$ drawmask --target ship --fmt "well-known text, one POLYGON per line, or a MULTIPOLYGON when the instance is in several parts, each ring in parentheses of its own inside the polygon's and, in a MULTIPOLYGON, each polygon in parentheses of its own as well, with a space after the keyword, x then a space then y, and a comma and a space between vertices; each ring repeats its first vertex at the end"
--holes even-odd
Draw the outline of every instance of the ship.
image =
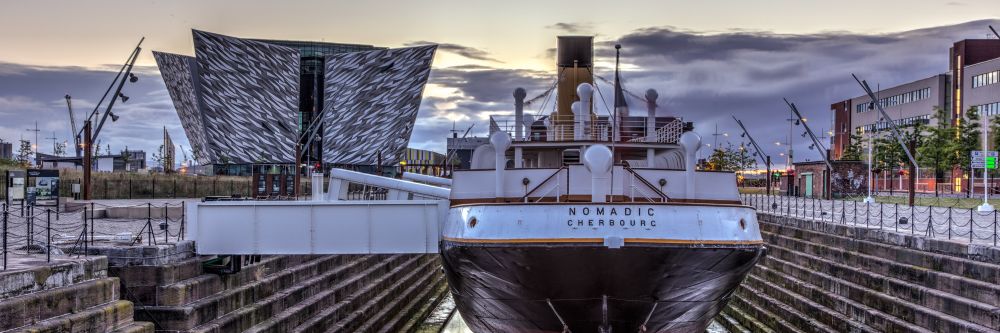
POLYGON ((599 115, 597 106, 607 100, 594 82, 594 45, 592 36, 560 36, 556 54, 557 71, 552 108, 543 105, 535 115, 525 114, 525 89, 514 89, 514 116, 491 116, 489 142, 474 149, 468 168, 451 171, 450 205, 440 244, 443 267, 459 313, 473 332, 703 332, 727 303, 748 272, 766 253, 754 209, 740 202, 734 172, 697 171, 697 152, 703 145, 692 124, 664 113, 656 104, 657 92, 649 89, 641 99, 646 101, 646 114, 630 115, 619 71, 620 46, 615 44, 614 104, 599 115))

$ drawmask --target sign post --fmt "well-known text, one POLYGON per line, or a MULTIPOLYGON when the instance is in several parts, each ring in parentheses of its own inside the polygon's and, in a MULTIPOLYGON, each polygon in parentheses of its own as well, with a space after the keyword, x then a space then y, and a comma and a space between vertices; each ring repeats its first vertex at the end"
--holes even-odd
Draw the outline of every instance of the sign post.
POLYGON ((988 183, 988 169, 997 169, 998 151, 971 151, 971 165, 973 169, 983 169, 984 200, 982 205, 978 206, 977 210, 981 212, 990 212, 994 211, 994 207, 988 203, 988 196, 989 192, 988 183))

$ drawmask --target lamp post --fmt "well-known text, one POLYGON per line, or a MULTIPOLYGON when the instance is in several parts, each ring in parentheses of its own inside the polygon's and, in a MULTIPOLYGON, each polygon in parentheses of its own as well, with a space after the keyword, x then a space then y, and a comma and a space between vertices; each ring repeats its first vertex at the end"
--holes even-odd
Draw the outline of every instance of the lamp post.
MULTIPOLYGON (((983 200, 983 204, 977 207, 978 212, 992 212, 995 210, 993 206, 988 203, 988 169, 989 171, 987 160, 989 159, 987 138, 989 129, 987 122, 988 117, 982 117, 983 121, 983 156, 984 160, 983 169, 983 181, 984 187, 983 200)), ((970 190, 971 192, 971 185, 970 190)))

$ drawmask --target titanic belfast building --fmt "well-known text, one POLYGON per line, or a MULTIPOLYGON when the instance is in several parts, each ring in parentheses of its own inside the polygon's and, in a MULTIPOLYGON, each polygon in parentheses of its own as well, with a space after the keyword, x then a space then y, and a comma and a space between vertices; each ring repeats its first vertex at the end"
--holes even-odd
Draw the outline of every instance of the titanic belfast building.
POLYGON ((366 45, 246 39, 193 30, 194 57, 153 51, 154 57, 189 141, 194 158, 200 165, 212 165, 215 174, 249 174, 252 165, 293 165, 297 159, 311 165, 363 166, 394 165, 402 158, 411 134, 436 47, 432 45, 390 49, 366 45))

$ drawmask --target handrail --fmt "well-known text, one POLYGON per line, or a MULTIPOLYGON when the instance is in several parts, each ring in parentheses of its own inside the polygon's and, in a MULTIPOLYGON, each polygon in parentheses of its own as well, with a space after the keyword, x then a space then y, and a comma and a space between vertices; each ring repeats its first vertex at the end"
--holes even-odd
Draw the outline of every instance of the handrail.
POLYGON ((563 165, 553 173, 529 191, 525 193, 525 194, 521 199, 522 202, 526 200, 532 193, 550 180, 561 172, 562 170, 567 169, 567 165, 563 165))
POLYGON ((622 168, 630 173, 642 183, 649 188, 654 191, 655 194, 659 195, 664 202, 671 200, 668 196, 657 188, 653 186, 650 182, 640 175, 634 171, 630 166, 624 165, 622 168))

